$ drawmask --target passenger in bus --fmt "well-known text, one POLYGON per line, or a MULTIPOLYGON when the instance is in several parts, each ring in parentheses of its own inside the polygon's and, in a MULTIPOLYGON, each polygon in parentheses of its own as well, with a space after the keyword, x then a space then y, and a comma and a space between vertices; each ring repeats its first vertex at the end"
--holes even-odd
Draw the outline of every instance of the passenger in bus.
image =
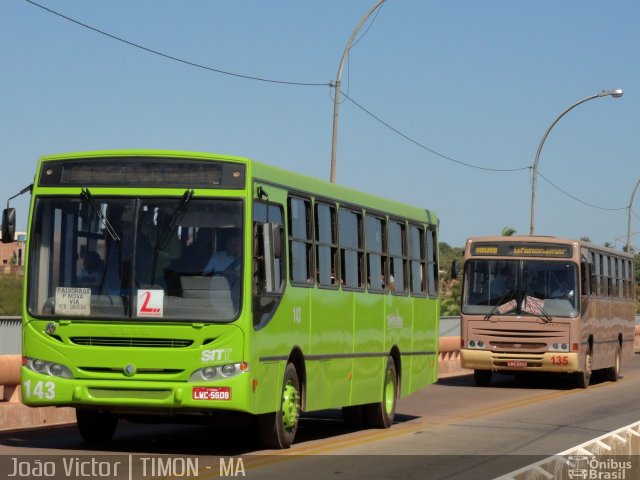
POLYGON ((205 274, 223 274, 235 274, 239 275, 241 263, 241 240, 239 235, 231 235, 226 242, 226 248, 215 253, 209 260, 203 270, 205 274))
POLYGON ((221 275, 225 277, 229 285, 232 300, 235 311, 238 312, 240 297, 240 277, 242 260, 241 253, 241 237, 236 234, 232 234, 228 239, 226 243, 226 249, 216 252, 211 258, 203 270, 205 274, 221 275))
POLYGON ((556 288, 552 292, 552 298, 567 298, 569 299, 573 297, 573 291, 569 287, 566 279, 560 279, 556 288))
POLYGON ((491 291, 499 294, 508 290, 513 290, 515 286, 515 282, 511 270, 507 267, 503 267, 499 272, 499 274, 495 277, 491 283, 491 291))
POLYGON ((104 269, 104 263, 98 253, 94 251, 87 251, 83 260, 83 267, 78 278, 82 284, 89 286, 99 286, 103 277, 104 269))

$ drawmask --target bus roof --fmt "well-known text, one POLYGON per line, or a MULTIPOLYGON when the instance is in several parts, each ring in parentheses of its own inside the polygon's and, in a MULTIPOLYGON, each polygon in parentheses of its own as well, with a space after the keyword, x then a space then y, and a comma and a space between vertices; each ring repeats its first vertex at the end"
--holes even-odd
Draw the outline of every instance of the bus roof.
POLYGON ((435 225, 439 223, 437 215, 432 211, 352 189, 320 179, 263 163, 244 157, 192 151, 138 149, 131 150, 106 150, 75 152, 64 153, 44 156, 39 160, 41 164, 46 161, 59 161, 71 159, 82 159, 118 157, 160 157, 235 162, 247 165, 248 173, 253 179, 278 186, 284 186, 295 191, 362 206, 377 211, 400 215, 419 221, 435 225))
POLYGON ((576 244, 580 247, 590 248, 589 249, 632 258, 634 256, 623 251, 582 240, 578 240, 560 237, 537 235, 514 235, 512 236, 486 236, 472 237, 468 238, 466 242, 465 251, 468 252, 469 246, 475 243, 539 243, 556 244, 576 244))

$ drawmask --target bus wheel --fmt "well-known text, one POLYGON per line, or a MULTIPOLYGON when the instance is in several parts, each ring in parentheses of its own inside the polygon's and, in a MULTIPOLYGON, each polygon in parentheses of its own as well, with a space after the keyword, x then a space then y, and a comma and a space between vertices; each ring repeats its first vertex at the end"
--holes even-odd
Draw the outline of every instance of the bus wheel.
POLYGON ((616 352, 615 360, 613 366, 607 369, 606 374, 606 380, 613 382, 617 382, 620 377, 621 355, 621 348, 619 344, 618 344, 616 352))
POLYGON ((278 411, 261 415, 259 419, 259 428, 261 440, 266 447, 276 449, 282 449, 289 448, 293 442, 297 431, 301 406, 300 385, 297 372, 295 367, 292 363, 288 363, 285 371, 280 402, 280 407, 278 411))
POLYGON ((118 418, 115 414, 107 411, 76 409, 76 416, 78 429, 82 437, 86 442, 95 444, 108 442, 112 437, 117 426, 118 418))
POLYGON ((375 403, 363 405, 363 413, 366 424, 375 428, 389 428, 393 423, 399 390, 397 372, 394 359, 389 355, 387 362, 382 392, 383 396, 381 401, 375 403))
POLYGON ((490 385, 492 376, 492 370, 482 370, 474 369, 474 379, 476 386, 486 387, 490 385))
POLYGON ((577 372, 577 388, 585 388, 589 387, 592 370, 592 353, 590 349, 585 353, 585 359, 583 369, 581 372, 577 372))

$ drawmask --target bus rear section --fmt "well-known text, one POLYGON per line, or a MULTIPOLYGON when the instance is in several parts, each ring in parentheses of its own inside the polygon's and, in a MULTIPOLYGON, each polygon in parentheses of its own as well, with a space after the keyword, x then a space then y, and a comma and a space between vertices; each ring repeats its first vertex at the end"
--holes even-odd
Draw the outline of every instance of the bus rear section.
POLYGON ((471 239, 466 242, 461 315, 461 367, 474 370, 475 384, 485 386, 490 383, 493 372, 520 374, 527 372, 571 373, 577 385, 584 388, 589 385, 592 370, 604 370, 608 379, 617 380, 622 359, 628 355, 633 326, 632 314, 618 304, 629 304, 623 286, 624 268, 613 271, 615 283, 620 285, 618 292, 621 296, 613 299, 592 295, 591 282, 596 282, 596 266, 589 261, 591 250, 577 242, 549 237, 493 237, 471 239))

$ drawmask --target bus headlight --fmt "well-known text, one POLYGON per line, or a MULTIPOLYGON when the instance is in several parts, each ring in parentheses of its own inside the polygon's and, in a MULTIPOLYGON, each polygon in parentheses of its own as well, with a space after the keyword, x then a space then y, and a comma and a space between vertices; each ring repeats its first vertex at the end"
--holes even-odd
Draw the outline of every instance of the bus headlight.
POLYGON ((44 360, 25 357, 23 360, 23 365, 27 368, 35 372, 47 375, 64 378, 72 378, 73 376, 71 370, 67 367, 61 364, 45 361, 44 360))
POLYGON ((195 370, 191 375, 189 381, 192 382, 197 382, 208 381, 218 377, 229 378, 236 376, 248 370, 248 364, 242 361, 241 363, 229 364, 218 366, 208 366, 195 370))
POLYGON ((234 375, 236 371, 236 366, 232 364, 226 364, 228 365, 224 365, 221 369, 221 374, 225 377, 230 377, 234 375))
POLYGON ((554 352, 568 352, 569 350, 569 345, 566 343, 555 343, 549 346, 549 351, 554 352))
POLYGON ((483 349, 485 348, 485 344, 483 340, 470 340, 468 343, 468 347, 472 349, 483 349))

